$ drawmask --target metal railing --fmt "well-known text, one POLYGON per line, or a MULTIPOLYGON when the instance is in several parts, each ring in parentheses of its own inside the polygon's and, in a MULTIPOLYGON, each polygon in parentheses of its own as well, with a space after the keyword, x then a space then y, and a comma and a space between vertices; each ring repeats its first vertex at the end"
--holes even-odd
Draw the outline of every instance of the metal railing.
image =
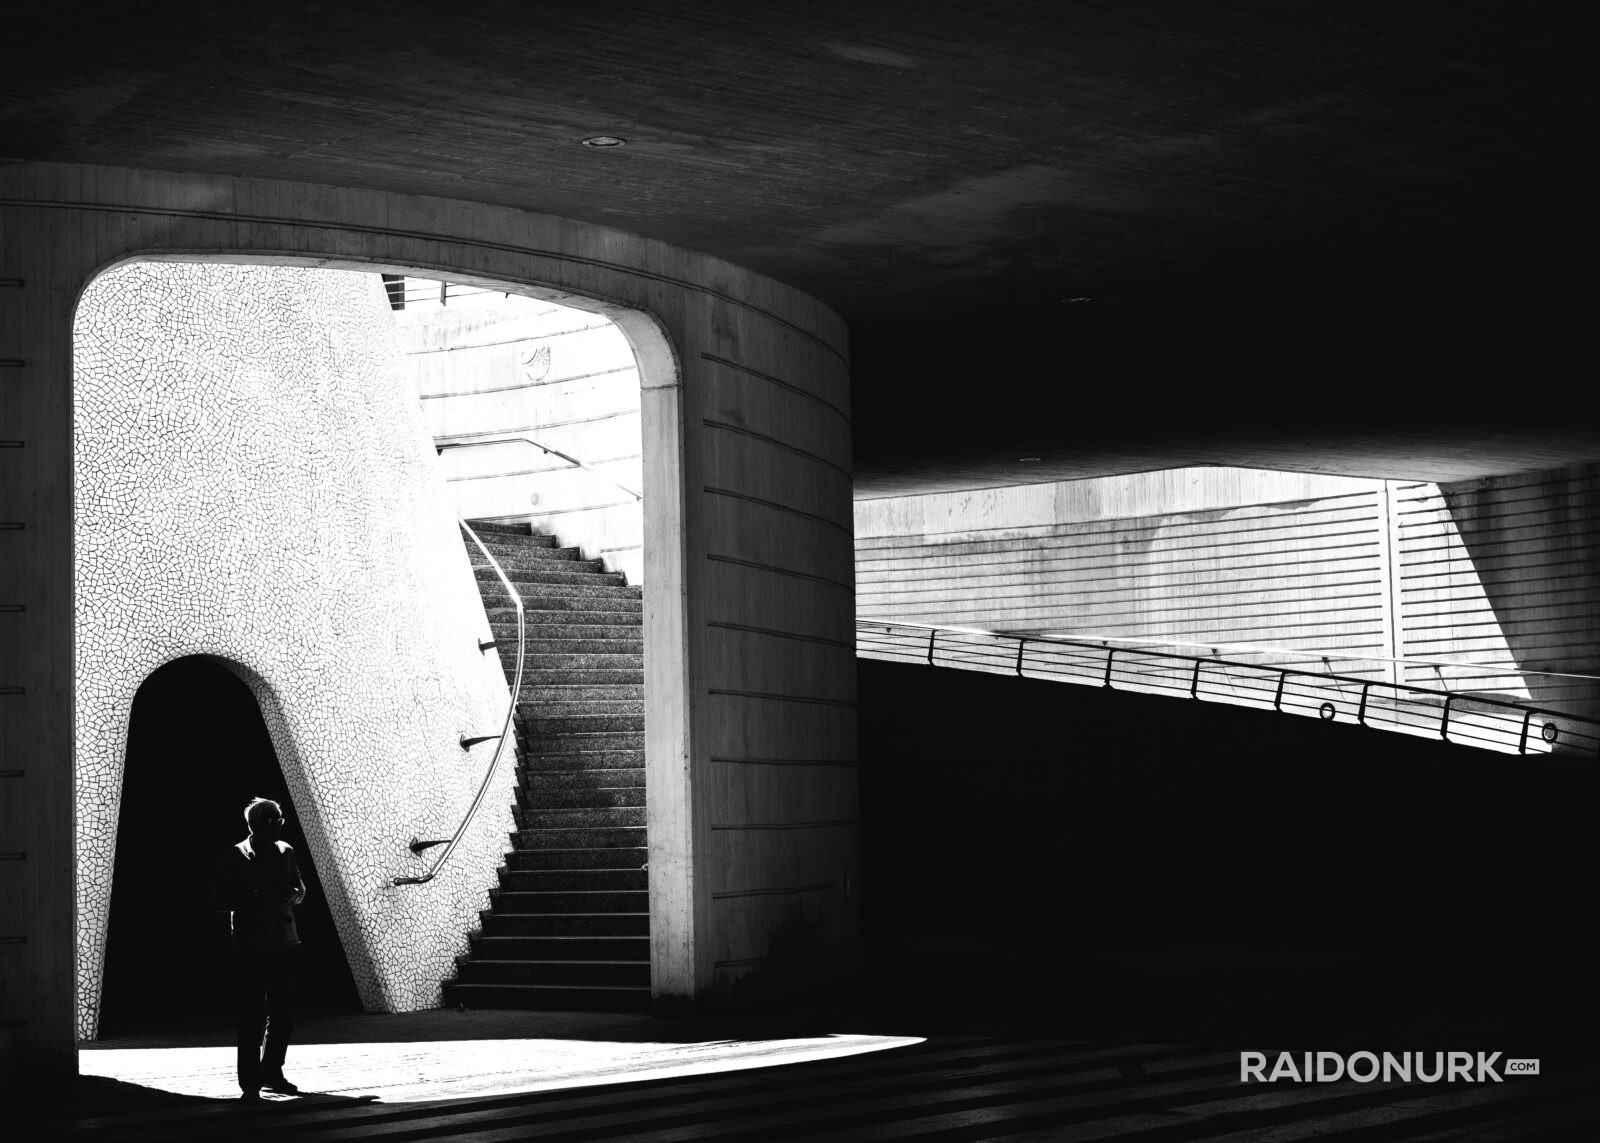
POLYGON ((1413 734, 1503 752, 1600 754, 1600 721, 1579 715, 1481 695, 1425 688, 1379 679, 1156 650, 1035 635, 1013 634, 862 617, 855 625, 858 657, 965 669, 1227 703, 1330 720, 1352 720, 1362 726, 1413 734))
MULTIPOLYGON (((511 686, 507 711, 491 762, 473 800, 454 833, 449 839, 424 840, 414 839, 409 845, 415 855, 440 843, 446 846, 425 874, 393 878, 394 885, 424 884, 434 879, 453 853, 488 792, 512 735, 524 664, 525 626, 523 602, 501 567, 473 529, 463 519, 459 524, 493 569, 508 593, 516 610, 517 628, 517 645, 514 678, 511 686)), ((469 748, 475 741, 487 741, 487 738, 462 741, 463 748, 469 748)), ((479 648, 484 651, 494 646, 492 642, 479 648)))
POLYGON ((568 462, 569 466, 583 470, 621 490, 637 501, 642 501, 642 493, 611 479, 577 458, 524 436, 511 436, 478 441, 447 442, 435 445, 436 453, 441 454, 446 450, 482 447, 504 444, 525 444, 538 448, 548 455, 552 455, 568 462))

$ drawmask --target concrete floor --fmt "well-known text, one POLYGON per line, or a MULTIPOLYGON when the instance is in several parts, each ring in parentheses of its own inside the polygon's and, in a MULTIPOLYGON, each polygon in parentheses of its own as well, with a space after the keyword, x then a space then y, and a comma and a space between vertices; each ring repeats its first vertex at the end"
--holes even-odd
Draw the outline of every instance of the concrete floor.
MULTIPOLYGON (((639 1015, 435 1010, 394 1016, 358 1015, 303 1019, 297 1027, 285 1072, 305 1093, 389 1103, 480 1097, 695 1075, 839 1057, 922 1042, 920 1037, 842 1034, 737 1039, 691 1023, 639 1015)), ((229 1029, 213 1028, 109 1039, 81 1045, 80 1073, 175 1095, 217 1100, 237 1099, 233 1045, 229 1029)))
POLYGON ((925 1041, 897 1026, 753 1035, 640 1016, 438 1011, 406 1015, 306 1019, 291 1050, 289 1071, 306 1093, 246 1106, 232 1092, 227 1034, 215 1029, 178 1035, 131 1037, 83 1047, 84 1076, 64 1091, 36 1092, 31 1109, 14 1103, 0 1124, 4 1141, 111 1140, 127 1143, 382 1140, 458 1143, 538 1139, 542 1143, 826 1140, 830 1143, 901 1139, 1178 1143, 1221 1139, 1281 1143, 1361 1143, 1600 1139, 1600 1065, 1590 1053, 1546 1058, 1543 1075, 1497 1083, 1240 1083, 1238 1047, 1056 1038, 1043 1032, 1003 1034, 931 1032, 925 1041))

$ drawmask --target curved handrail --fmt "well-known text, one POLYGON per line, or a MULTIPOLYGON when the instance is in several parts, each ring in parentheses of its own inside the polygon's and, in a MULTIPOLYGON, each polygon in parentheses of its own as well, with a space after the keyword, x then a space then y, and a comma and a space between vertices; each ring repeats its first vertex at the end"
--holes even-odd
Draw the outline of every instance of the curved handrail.
POLYGON ((540 449, 548 455, 556 456, 610 484, 642 502, 642 493, 623 485, 600 473, 584 462, 565 453, 524 436, 500 437, 488 440, 449 442, 435 445, 436 452, 441 454, 444 450, 477 447, 484 447, 501 444, 524 443, 540 449))
POLYGON ((472 528, 463 520, 457 521, 492 567, 511 597, 517 616, 517 646, 515 671, 506 716, 493 757, 477 793, 458 827, 429 871, 422 875, 393 878, 393 885, 423 884, 433 880, 454 851, 488 791, 512 733, 524 664, 525 631, 523 602, 498 563, 472 528))
MULTIPOLYGON (((895 627, 929 632, 928 665, 934 665, 934 640, 940 632, 1019 642, 1017 673, 1021 674, 1022 644, 1042 644, 1080 648, 1107 654, 1106 685, 1110 685, 1112 656, 1117 651, 1104 638, 1093 642, 1049 636, 990 631, 983 629, 858 616, 856 622, 857 633, 874 628, 890 629, 895 627)), ((1198 656, 1158 650, 1141 650, 1136 653, 1142 656, 1178 660, 1195 663, 1197 682, 1199 667, 1202 663, 1275 673, 1282 679, 1292 676, 1304 676, 1337 683, 1351 683, 1363 688, 1362 706, 1365 711, 1367 693, 1375 684, 1392 690, 1443 698, 1444 722, 1440 733, 1446 738, 1451 705, 1464 697, 1458 693, 1397 683, 1378 683, 1360 677, 1227 660, 1212 656, 1198 656)), ((1600 729, 1600 721, 1572 713, 1519 702, 1471 695, 1473 705, 1504 708, 1524 715, 1523 735, 1525 740, 1529 721, 1533 715, 1543 715, 1600 729)), ((1191 686, 1191 696, 1199 697, 1195 687, 1191 686)), ((1596 733, 1597 747, 1600 751, 1600 733, 1596 733)))

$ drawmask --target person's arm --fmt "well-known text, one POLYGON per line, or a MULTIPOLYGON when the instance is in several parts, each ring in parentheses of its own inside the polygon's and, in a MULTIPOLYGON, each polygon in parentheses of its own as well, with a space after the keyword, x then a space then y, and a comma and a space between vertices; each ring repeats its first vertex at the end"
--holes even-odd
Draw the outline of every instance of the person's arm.
POLYGON ((292 888, 286 899, 293 905, 299 905, 304 901, 307 892, 305 884, 298 868, 298 862, 293 847, 287 849, 288 867, 289 877, 292 888))

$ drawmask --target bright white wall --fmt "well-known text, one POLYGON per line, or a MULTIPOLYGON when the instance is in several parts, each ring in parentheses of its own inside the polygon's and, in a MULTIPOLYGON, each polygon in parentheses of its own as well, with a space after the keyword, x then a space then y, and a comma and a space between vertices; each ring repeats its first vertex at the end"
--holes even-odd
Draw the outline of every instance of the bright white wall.
POLYGON ((377 275, 280 267, 146 262, 116 267, 94 281, 80 300, 75 331, 77 869, 79 1033, 92 1037, 97 1017, 125 745, 133 694, 154 668, 185 655, 214 655, 235 668, 259 700, 364 1004, 369 1010, 402 1011, 434 1006, 486 898, 510 830, 512 767, 504 764, 473 826, 439 879, 425 886, 394 887, 390 879, 426 867, 406 846, 413 837, 449 837, 481 781, 492 744, 463 752, 458 738, 498 731, 508 696, 499 660, 477 650, 488 628, 414 390, 400 380, 399 350, 377 275))
POLYGON ((542 300, 451 285, 446 304, 439 303, 439 285, 408 277, 405 308, 393 314, 407 368, 436 444, 471 444, 443 451, 439 461, 458 509, 464 517, 529 522, 537 532, 557 535, 563 545, 579 548, 584 559, 603 559, 607 571, 623 571, 633 585, 643 583, 643 513, 640 501, 623 489, 643 492, 639 372, 628 338, 607 317, 542 300), (526 437, 588 464, 590 472, 510 438, 526 437))

